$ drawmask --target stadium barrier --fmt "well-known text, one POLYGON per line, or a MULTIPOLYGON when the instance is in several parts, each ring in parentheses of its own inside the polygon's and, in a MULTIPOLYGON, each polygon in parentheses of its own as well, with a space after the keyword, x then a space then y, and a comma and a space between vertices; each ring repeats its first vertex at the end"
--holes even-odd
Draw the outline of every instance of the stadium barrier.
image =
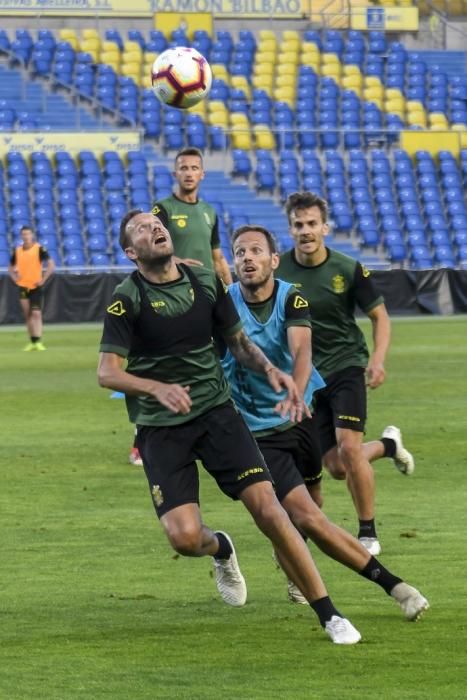
MULTIPOLYGON (((467 270, 438 269, 434 270, 411 271, 407 270, 373 271, 372 274, 385 299, 388 310, 391 315, 445 315, 467 313, 467 270)), ((46 284, 44 317, 45 323, 73 323, 102 321, 106 306, 110 301, 113 289, 126 276, 121 271, 108 273, 74 274, 57 274, 46 284)), ((0 324, 23 324, 16 286, 7 275, 0 275, 0 324)))

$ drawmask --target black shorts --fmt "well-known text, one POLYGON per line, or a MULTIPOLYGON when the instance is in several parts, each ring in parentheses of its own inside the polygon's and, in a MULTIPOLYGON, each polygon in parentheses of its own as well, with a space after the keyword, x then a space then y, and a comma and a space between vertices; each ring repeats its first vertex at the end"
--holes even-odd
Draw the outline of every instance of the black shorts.
POLYGON ((232 499, 238 499, 239 495, 247 486, 260 481, 272 481, 271 477, 257 444, 243 419, 231 402, 227 402, 188 422, 171 427, 137 426, 137 443, 143 462, 156 513, 160 517, 171 509, 187 503, 199 503, 199 480, 196 459, 201 460, 207 471, 213 476, 221 490, 232 499))
POLYGON ((314 418, 307 418, 287 430, 256 439, 271 473, 275 486, 277 498, 281 501, 294 487, 305 484, 316 484, 320 482, 322 477, 321 455, 316 422, 314 418))
POLYGON ((42 308, 43 295, 43 291, 42 287, 34 288, 30 289, 25 287, 19 287, 20 299, 25 299, 29 300, 31 308, 40 309, 42 308))
POLYGON ((315 414, 321 447, 322 456, 337 444, 335 431, 337 427, 364 433, 367 414, 367 397, 365 381, 365 369, 360 367, 349 367, 334 373, 326 378, 326 386, 316 393, 315 414))

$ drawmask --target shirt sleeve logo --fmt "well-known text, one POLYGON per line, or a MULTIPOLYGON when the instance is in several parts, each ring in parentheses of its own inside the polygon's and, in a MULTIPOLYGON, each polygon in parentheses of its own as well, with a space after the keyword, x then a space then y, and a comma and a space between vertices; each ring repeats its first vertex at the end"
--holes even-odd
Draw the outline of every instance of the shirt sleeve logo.
POLYGON ((152 212, 152 214, 156 216, 161 212, 160 208, 157 204, 153 207, 152 212))
POLYGON ((298 309, 305 308, 309 306, 308 302, 304 298, 300 296, 296 296, 294 300, 294 305, 293 303, 294 308, 298 309))
POLYGON ((120 301, 116 301, 107 308, 107 312, 113 315, 118 316, 122 316, 126 311, 123 305, 123 303, 119 300, 120 301))

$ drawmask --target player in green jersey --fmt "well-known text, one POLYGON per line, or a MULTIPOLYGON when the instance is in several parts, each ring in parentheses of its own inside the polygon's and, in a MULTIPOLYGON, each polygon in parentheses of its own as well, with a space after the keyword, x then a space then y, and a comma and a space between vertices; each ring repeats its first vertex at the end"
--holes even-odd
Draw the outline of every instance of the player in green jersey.
POLYGON ((122 222, 120 236, 122 248, 138 269, 118 286, 105 316, 97 379, 101 386, 125 393, 130 420, 137 424, 138 442, 155 510, 171 546, 183 556, 213 556, 218 589, 224 601, 233 606, 244 606, 247 597, 246 584, 239 568, 232 541, 226 533, 209 529, 203 522, 199 505, 198 458, 217 482, 220 489, 231 498, 241 500, 259 528, 271 541, 289 578, 301 589, 333 643, 354 644, 360 640, 360 634, 336 609, 330 599, 305 543, 276 498, 268 469, 252 435, 230 398, 230 393, 213 340, 214 330, 220 332, 231 353, 242 366, 266 376, 271 387, 282 394, 274 410, 299 422, 309 412, 292 378, 277 368, 246 335, 228 290, 214 273, 199 267, 176 264, 170 234, 155 215, 137 210, 128 213, 122 222))
POLYGON ((202 265, 215 271, 225 284, 230 284, 232 280, 230 268, 221 250, 217 214, 213 207, 199 197, 199 188, 204 177, 203 156, 197 148, 185 148, 175 156, 174 175, 177 184, 175 191, 171 196, 156 202, 152 212, 161 219, 171 235, 176 255, 185 263, 202 265))
POLYGON ((373 390, 383 383, 385 378, 384 362, 390 341, 390 321, 382 298, 374 287, 369 271, 353 259, 326 247, 325 238, 329 231, 326 202, 312 192, 291 194, 286 205, 291 235, 295 244, 295 248, 282 255, 277 275, 286 281, 293 282, 309 303, 313 324, 313 361, 328 385, 317 394, 316 415, 324 463, 334 478, 346 479, 359 519, 359 538, 372 554, 377 555, 381 550, 375 527, 375 488, 373 471, 370 462, 384 456, 392 457, 400 471, 410 474, 414 468, 413 458, 403 446, 399 429, 389 425, 383 432, 382 439, 364 444, 363 439, 366 417, 366 385, 373 390), (373 351, 369 354, 363 334, 356 323, 355 310, 357 304, 371 320, 373 335, 373 351))
MULTIPOLYGON (((196 148, 186 148, 176 154, 173 174, 177 183, 175 191, 171 196, 155 202, 152 212, 161 219, 171 235, 176 255, 181 261, 191 265, 202 265, 209 269, 213 269, 225 284, 230 284, 232 280, 230 268, 221 250, 217 214, 213 207, 199 197, 199 189, 204 176, 203 160, 202 153, 196 148)), ((130 463, 137 466, 143 465, 135 440, 129 458, 130 463)))

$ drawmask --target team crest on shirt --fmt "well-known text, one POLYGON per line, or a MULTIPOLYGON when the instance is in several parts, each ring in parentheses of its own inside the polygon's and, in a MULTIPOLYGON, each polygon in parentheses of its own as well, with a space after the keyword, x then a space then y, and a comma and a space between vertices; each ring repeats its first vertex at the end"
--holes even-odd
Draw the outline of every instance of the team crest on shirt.
POLYGON ((161 300, 162 301, 157 301, 157 300, 151 302, 151 306, 156 313, 157 313, 159 309, 166 306, 165 302, 161 300))
POLYGON ((118 316, 122 316, 126 311, 121 301, 116 301, 107 308, 107 312, 113 315, 118 316))
POLYGON ((157 507, 159 507, 163 504, 164 500, 164 498, 161 489, 159 485, 153 485, 151 490, 151 494, 154 502, 157 507))
POLYGON ((177 226, 181 228, 182 228, 186 227, 187 223, 185 219, 178 219, 177 222, 177 226))
POLYGON ((294 305, 293 303, 294 308, 298 309, 305 308, 309 306, 308 302, 304 298, 300 296, 296 296, 294 300, 294 305))
POLYGON ((343 276, 341 275, 335 275, 332 279, 332 283, 333 289, 336 294, 342 294, 345 290, 345 280, 343 276))
POLYGON ((362 267, 362 273, 364 278, 366 278, 370 276, 370 272, 363 264, 362 267))

